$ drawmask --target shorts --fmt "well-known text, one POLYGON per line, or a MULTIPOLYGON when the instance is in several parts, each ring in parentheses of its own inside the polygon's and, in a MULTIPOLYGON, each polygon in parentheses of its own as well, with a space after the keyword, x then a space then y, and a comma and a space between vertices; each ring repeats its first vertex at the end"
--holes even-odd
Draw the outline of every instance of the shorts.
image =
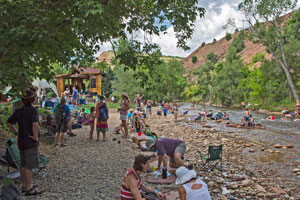
MULTIPOLYGON (((181 154, 182 160, 184 159, 184 154, 186 150, 186 146, 185 142, 180 143, 176 148, 175 147, 174 153, 177 152, 181 154)), ((170 157, 170 162, 175 163, 175 160, 173 156, 170 157)))
POLYGON ((125 115, 121 114, 120 116, 120 120, 125 121, 127 120, 127 114, 123 114, 125 115))
POLYGON ((244 118, 245 122, 248 122, 249 120, 249 116, 245 116, 244 118))
POLYGON ((63 133, 67 131, 68 129, 68 125, 67 121, 64 122, 56 123, 56 128, 57 126, 56 132, 63 132, 63 133))
POLYGON ((24 150, 20 150, 20 167, 28 169, 32 169, 39 168, 39 156, 38 147, 34 147, 34 148, 24 150))

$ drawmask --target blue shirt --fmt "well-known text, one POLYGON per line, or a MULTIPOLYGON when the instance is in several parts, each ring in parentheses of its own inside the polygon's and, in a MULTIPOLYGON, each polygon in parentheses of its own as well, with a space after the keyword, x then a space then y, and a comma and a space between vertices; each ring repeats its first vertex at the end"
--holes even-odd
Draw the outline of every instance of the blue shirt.
POLYGON ((72 96, 74 99, 77 98, 78 93, 76 89, 73 90, 73 95, 72 96))
MULTIPOLYGON (((69 114, 71 113, 69 108, 68 105, 64 105, 65 116, 67 120, 68 119, 70 118, 69 114)), ((53 110, 54 113, 56 109, 56 108, 59 104, 55 106, 53 110)))
POLYGON ((128 114, 128 118, 131 120, 133 113, 134 112, 129 112, 128 114))

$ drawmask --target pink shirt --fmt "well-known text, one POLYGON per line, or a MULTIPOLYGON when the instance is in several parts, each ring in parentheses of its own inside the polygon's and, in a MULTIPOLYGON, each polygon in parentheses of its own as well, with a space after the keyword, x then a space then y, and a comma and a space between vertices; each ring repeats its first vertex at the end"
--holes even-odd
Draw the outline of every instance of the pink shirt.
POLYGON ((129 114, 128 113, 127 111, 130 109, 129 102, 125 100, 124 99, 121 103, 120 110, 120 114, 125 115, 129 114))

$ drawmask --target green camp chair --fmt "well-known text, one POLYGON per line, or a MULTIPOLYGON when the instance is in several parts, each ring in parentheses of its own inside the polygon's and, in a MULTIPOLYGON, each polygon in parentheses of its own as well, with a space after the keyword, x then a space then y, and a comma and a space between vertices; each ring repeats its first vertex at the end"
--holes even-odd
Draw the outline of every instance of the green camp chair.
POLYGON ((203 162, 202 166, 206 169, 211 170, 215 169, 215 168, 219 169, 217 167, 220 163, 220 169, 218 170, 222 171, 222 149, 223 145, 218 145, 220 146, 209 146, 208 150, 208 154, 206 155, 205 155, 200 152, 197 153, 199 153, 201 158, 203 162))

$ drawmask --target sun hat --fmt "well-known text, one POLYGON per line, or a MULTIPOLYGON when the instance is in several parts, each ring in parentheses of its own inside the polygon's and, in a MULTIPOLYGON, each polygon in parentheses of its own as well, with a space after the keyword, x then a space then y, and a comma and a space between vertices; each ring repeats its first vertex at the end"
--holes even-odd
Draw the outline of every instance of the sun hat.
POLYGON ((129 112, 133 112, 133 109, 130 109, 129 112))
POLYGON ((121 96, 122 97, 123 96, 127 98, 128 99, 129 99, 128 95, 126 93, 122 93, 121 96))
POLYGON ((190 170, 183 166, 179 167, 176 171, 176 175, 177 177, 175 183, 176 184, 183 184, 187 182, 193 178, 195 178, 197 175, 195 170, 190 170))
POLYGON ((156 144, 156 140, 152 139, 150 139, 146 141, 146 147, 148 151, 149 151, 151 147, 152 147, 156 144))

